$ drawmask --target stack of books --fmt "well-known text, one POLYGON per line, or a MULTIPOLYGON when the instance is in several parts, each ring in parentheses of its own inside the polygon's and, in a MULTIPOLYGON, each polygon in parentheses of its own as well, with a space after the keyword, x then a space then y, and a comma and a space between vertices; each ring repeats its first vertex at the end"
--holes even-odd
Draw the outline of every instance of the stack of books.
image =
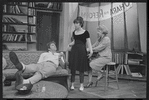
POLYGON ((5 17, 7 16, 3 17, 2 22, 11 23, 20 23, 18 24, 22 23, 23 23, 23 22, 15 18, 11 17, 5 17))

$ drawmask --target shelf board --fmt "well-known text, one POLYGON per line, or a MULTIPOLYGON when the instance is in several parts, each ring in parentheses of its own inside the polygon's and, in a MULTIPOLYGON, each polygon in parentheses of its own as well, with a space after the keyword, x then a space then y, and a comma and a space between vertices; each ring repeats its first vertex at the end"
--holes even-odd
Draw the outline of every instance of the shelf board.
POLYGON ((38 7, 30 7, 28 8, 32 8, 40 10, 48 10, 53 11, 57 11, 61 12, 63 10, 61 9, 56 9, 50 8, 38 7))
POLYGON ((132 59, 128 58, 128 60, 135 61, 143 61, 143 59, 136 59, 130 58, 132 59))
POLYGON ((29 15, 23 14, 19 14, 11 13, 7 13, 3 12, 3 15, 8 15, 19 16, 23 16, 27 17, 29 15))
POLYGON ((3 41, 3 43, 26 43, 26 41, 3 41))
POLYGON ((29 17, 34 17, 35 16, 36 18, 36 15, 26 15, 29 17))
POLYGON ((28 23, 13 23, 5 22, 1 22, 4 24, 8 24, 21 25, 28 25, 28 23))
POLYGON ((127 65, 134 66, 147 66, 144 64, 129 64, 127 65))
POLYGON ((35 33, 29 32, 26 34, 37 34, 35 33))
POLYGON ((28 24, 28 26, 36 26, 36 24, 28 24))
POLYGON ((32 43, 36 43, 36 41, 34 42, 28 42, 30 41, 26 42, 31 44, 32 43))
POLYGON ((3 32, 1 33, 8 34, 26 34, 26 32, 3 32))
POLYGON ((20 7, 28 7, 28 4, 26 5, 14 4, 5 4, 7 5, 14 6, 18 5, 20 7))

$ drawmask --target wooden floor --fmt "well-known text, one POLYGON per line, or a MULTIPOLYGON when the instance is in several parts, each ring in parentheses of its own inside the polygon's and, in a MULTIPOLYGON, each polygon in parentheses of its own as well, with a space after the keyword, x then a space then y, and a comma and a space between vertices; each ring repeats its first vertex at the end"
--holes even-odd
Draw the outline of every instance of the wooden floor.
MULTIPOLYGON (((119 79, 119 85, 120 89, 118 90, 117 91, 117 87, 115 83, 110 83, 108 90, 109 91, 104 92, 104 77, 99 83, 98 81, 98 86, 96 87, 94 87, 95 83, 91 88, 84 88, 86 89, 82 92, 81 93, 78 89, 80 85, 79 84, 79 78, 80 77, 76 76, 75 86, 75 90, 74 91, 70 91, 68 95, 68 98, 146 98, 146 81, 139 81, 127 79, 119 79)), ((88 84, 87 83, 88 78, 86 75, 85 78, 84 85, 88 84)), ((93 77, 93 83, 96 79, 96 77, 93 77)), ((123 77, 125 77, 124 75, 123 77)))
MULTIPOLYGON (((119 85, 120 89, 118 91, 116 84, 117 83, 110 83, 109 86, 108 91, 104 92, 104 84, 105 78, 104 78, 100 81, 98 82, 98 86, 96 87, 94 87, 95 83, 96 77, 93 77, 93 81, 94 83, 92 87, 90 88, 84 88, 86 89, 82 92, 81 93, 78 89, 80 85, 79 81, 79 77, 77 74, 75 78, 76 79, 75 82, 75 90, 73 91, 69 91, 68 94, 67 98, 146 98, 146 89, 147 91, 146 86, 147 88, 146 83, 146 81, 133 80, 129 79, 125 78, 127 79, 119 79, 119 85)), ((84 84, 85 85, 86 85, 88 81, 88 77, 86 76, 85 75, 84 84)), ((124 75, 123 77, 125 77, 124 75)))

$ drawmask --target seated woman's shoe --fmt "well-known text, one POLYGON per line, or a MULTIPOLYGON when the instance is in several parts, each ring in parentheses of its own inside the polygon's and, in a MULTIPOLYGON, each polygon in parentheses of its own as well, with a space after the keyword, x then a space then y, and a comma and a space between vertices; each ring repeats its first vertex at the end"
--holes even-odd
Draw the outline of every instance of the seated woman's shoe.
POLYGON ((9 54, 9 57, 11 61, 19 71, 23 69, 23 66, 20 62, 15 52, 11 51, 9 54))
POLYGON ((103 77, 103 75, 100 76, 100 78, 99 76, 95 82, 95 87, 97 87, 98 81, 100 81, 103 77))
POLYGON ((93 84, 93 82, 89 82, 85 87, 84 85, 84 88, 88 88, 92 86, 93 84))

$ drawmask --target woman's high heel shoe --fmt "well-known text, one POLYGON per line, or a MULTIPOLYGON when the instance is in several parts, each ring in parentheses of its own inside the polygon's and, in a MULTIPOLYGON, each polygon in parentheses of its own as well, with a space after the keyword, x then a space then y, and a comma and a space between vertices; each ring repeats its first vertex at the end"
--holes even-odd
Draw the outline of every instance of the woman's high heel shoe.
POLYGON ((103 77, 102 75, 100 78, 95 81, 95 86, 96 88, 98 83, 103 77))
POLYGON ((93 82, 89 82, 84 88, 88 88, 92 86, 93 84, 93 82))

